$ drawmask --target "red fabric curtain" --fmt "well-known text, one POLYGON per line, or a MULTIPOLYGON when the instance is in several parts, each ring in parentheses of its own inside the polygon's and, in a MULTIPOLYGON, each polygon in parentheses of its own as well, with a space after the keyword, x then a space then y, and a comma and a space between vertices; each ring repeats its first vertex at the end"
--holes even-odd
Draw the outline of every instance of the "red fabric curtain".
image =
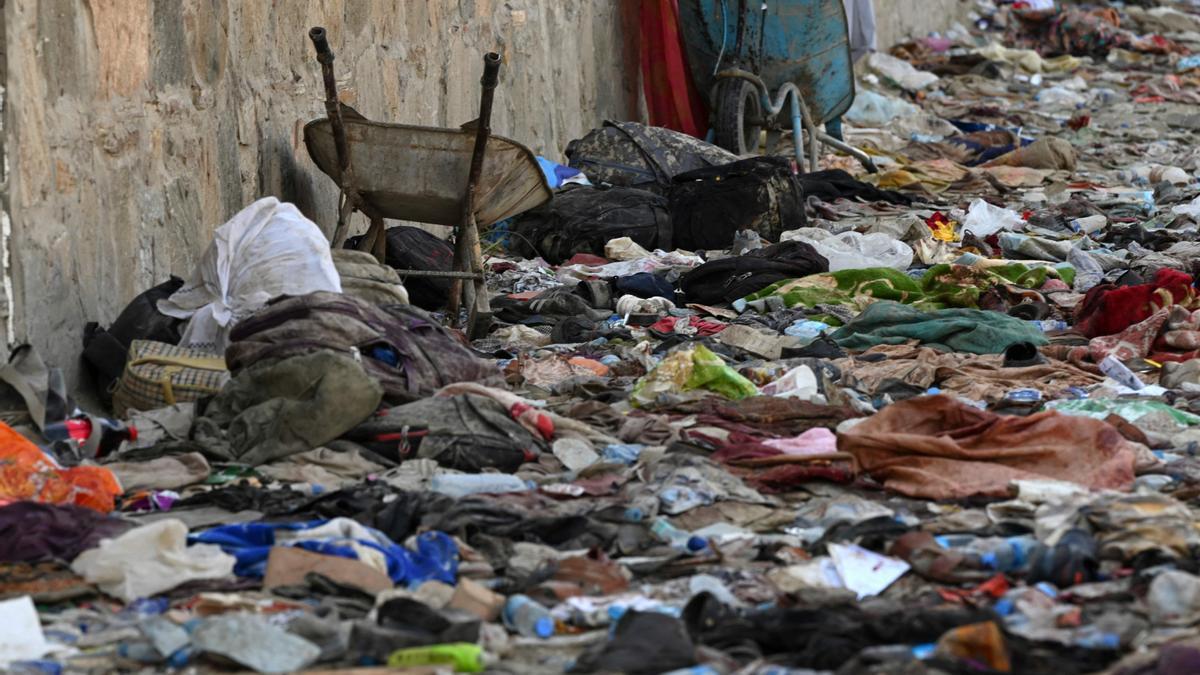
POLYGON ((642 0, 640 11, 641 38, 640 43, 642 77, 650 124, 675 130, 703 139, 708 129, 708 114, 705 101, 692 82, 679 24, 678 0, 642 0))

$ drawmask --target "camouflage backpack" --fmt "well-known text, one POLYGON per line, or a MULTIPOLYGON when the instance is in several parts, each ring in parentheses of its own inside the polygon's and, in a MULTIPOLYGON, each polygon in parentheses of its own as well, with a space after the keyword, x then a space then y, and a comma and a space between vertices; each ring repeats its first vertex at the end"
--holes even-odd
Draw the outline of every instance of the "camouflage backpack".
POLYGON ((688 171, 726 164, 737 160, 737 156, 721 148, 685 134, 664 128, 648 126, 633 122, 618 122, 606 121, 603 126, 568 144, 566 152, 571 167, 581 170, 593 184, 607 183, 615 186, 634 187, 662 195, 666 194, 675 176, 688 171))

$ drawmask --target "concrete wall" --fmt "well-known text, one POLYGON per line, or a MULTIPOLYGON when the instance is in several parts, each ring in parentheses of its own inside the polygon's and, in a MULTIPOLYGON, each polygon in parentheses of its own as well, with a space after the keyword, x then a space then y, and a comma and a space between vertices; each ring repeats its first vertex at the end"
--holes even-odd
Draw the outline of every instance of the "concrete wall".
MULTIPOLYGON (((492 128, 550 156, 560 156, 566 143, 607 118, 638 119, 636 0, 0 0, 3 42, 0 153, 0 333, 5 343, 31 342, 78 385, 78 356, 85 321, 110 322, 132 297, 171 274, 188 275, 216 227, 251 200, 268 194, 292 201, 326 230, 333 228, 336 193, 330 180, 315 170, 302 146, 299 130, 306 121, 323 115, 323 91, 306 30, 316 24, 328 28, 344 100, 372 119, 452 126, 476 117, 482 52, 498 50, 505 58, 492 128)), ((943 28, 963 14, 964 0, 876 0, 881 49, 903 36, 943 28)))
POLYGON ((967 24, 967 16, 975 2, 971 0, 873 0, 876 11, 877 23, 877 42, 880 50, 885 50, 895 44, 914 37, 922 37, 933 31, 942 31, 951 26, 957 21, 967 24))
POLYGON ((133 296, 171 274, 186 275, 209 241, 212 230, 251 200, 267 194, 295 202, 313 220, 330 230, 336 218, 333 182, 313 168, 299 136, 302 124, 323 114, 321 77, 306 31, 315 24, 328 28, 344 100, 371 119, 454 126, 476 117, 483 51, 499 51, 504 57, 492 128, 550 156, 559 156, 566 143, 607 118, 630 118, 637 113, 636 47, 624 0, 2 0, 8 90, 3 118, 9 167, 3 216, 0 246, 4 285, 13 299, 0 326, 8 343, 29 341, 76 380, 83 324, 92 319, 108 324, 133 296))

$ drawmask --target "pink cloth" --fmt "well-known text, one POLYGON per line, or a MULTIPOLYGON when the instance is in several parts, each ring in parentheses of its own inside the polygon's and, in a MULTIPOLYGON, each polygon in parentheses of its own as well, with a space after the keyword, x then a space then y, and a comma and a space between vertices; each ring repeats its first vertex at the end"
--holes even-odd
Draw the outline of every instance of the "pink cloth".
POLYGON ((810 456, 837 453, 837 436, 827 428, 813 428, 795 437, 763 440, 762 444, 780 451, 785 455, 798 456, 810 456))

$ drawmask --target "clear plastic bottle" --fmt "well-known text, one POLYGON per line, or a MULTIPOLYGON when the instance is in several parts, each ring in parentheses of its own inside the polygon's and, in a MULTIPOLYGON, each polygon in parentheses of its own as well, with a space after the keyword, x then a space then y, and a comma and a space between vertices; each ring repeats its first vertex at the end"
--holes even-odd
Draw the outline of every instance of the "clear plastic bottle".
POLYGON ((708 542, 701 537, 695 536, 688 532, 675 527, 666 518, 660 517, 653 522, 650 529, 654 536, 676 550, 685 553, 694 554, 707 548, 708 542))
POLYGON ((976 537, 972 535, 946 535, 935 538, 941 546, 962 552, 972 557, 980 568, 1002 572, 1013 572, 1027 568, 1033 556, 1042 545, 1031 535, 1002 538, 998 537, 976 537))
POLYGON ((1003 538, 991 538, 978 542, 983 545, 977 549, 982 564, 985 568, 1001 572, 1010 572, 1022 570, 1028 567, 1033 556, 1042 545, 1031 535, 1003 538))
POLYGON ((523 636, 530 637, 548 638, 555 633, 555 622, 548 609, 527 596, 518 594, 509 597, 502 611, 502 619, 505 626, 523 636))

